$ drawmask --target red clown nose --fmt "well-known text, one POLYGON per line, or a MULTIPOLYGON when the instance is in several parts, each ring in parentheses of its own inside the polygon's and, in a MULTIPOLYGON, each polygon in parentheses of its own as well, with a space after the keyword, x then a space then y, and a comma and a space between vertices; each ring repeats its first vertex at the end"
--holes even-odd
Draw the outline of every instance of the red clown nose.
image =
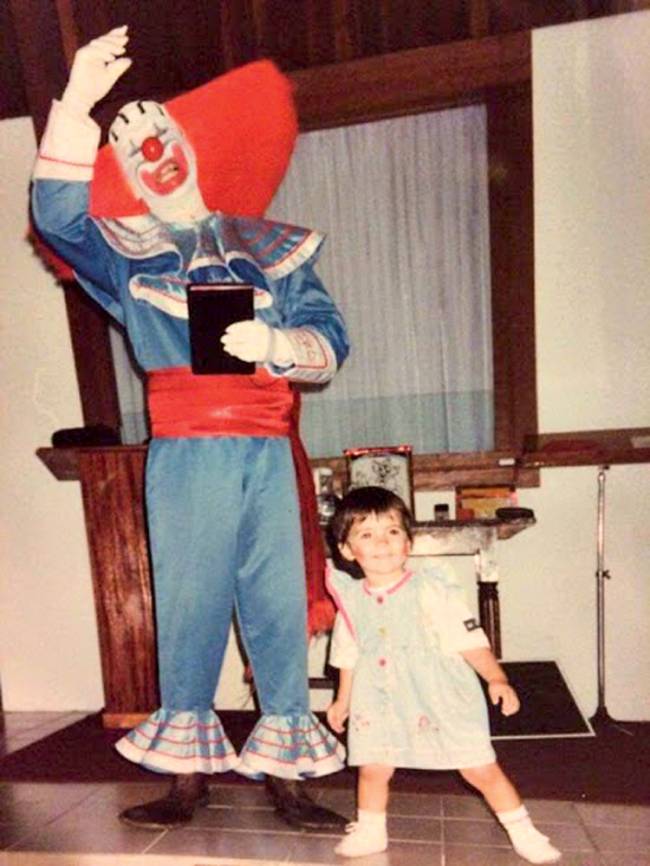
POLYGON ((141 151, 145 159, 152 162, 158 161, 162 155, 164 148, 159 138, 154 136, 150 136, 143 141, 141 147, 141 151))

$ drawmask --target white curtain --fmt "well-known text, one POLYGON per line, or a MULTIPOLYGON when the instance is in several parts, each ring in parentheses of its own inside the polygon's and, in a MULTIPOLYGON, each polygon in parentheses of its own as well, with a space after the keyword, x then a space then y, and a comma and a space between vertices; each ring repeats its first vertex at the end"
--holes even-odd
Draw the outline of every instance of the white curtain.
POLYGON ((323 389, 305 394, 301 432, 312 457, 338 455, 346 447, 409 444, 419 453, 488 450, 493 447, 493 409, 489 239, 485 110, 480 105, 309 133, 300 136, 290 169, 267 214, 271 217, 316 228, 328 236, 317 270, 345 316, 352 344, 351 355, 333 381, 323 389))
MULTIPOLYGON (((302 134, 287 175, 268 212, 269 217, 317 229, 328 236, 317 269, 346 318, 352 346, 350 356, 330 385, 305 391, 301 430, 311 457, 339 455, 345 447, 410 444, 417 453, 490 450, 493 442, 493 409, 488 205, 485 111, 480 105, 364 124, 302 134)), ((140 381, 129 370, 130 360, 115 338, 114 347, 125 442, 142 441, 145 435, 140 381)))

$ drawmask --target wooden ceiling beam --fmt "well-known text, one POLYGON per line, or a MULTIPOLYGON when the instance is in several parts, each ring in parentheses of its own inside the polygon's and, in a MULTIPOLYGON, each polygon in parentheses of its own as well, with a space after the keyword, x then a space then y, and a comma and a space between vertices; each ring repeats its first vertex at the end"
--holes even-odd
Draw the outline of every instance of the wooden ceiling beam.
POLYGON ((289 76, 295 85, 295 96, 302 130, 332 127, 433 110, 447 105, 480 100, 490 89, 529 83, 531 76, 531 40, 529 31, 415 49, 290 72, 289 76))

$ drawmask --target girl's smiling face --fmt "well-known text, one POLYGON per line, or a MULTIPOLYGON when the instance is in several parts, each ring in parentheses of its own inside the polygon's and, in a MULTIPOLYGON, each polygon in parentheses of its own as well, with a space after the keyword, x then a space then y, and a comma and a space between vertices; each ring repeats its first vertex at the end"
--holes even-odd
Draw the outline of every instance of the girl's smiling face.
POLYGON ((410 553, 411 545, 408 535, 402 523, 400 514, 394 509, 384 513, 373 513, 354 521, 345 542, 339 546, 342 555, 349 561, 357 561, 370 585, 385 586, 399 579, 403 573, 405 563, 410 553))

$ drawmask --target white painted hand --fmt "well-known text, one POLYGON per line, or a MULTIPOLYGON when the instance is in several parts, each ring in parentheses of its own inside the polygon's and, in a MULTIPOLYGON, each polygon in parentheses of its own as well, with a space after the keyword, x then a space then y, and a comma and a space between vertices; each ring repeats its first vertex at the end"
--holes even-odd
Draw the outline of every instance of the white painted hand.
POLYGON ((132 59, 123 56, 128 42, 127 24, 114 29, 92 41, 78 50, 75 55, 67 85, 61 100, 68 109, 77 115, 85 116, 89 114, 94 105, 110 91, 119 77, 125 73, 131 65, 132 59))
POLYGON ((289 366, 293 361, 293 352, 290 342, 282 330, 271 327, 259 320, 247 320, 233 323, 227 328, 221 341, 226 351, 233 356, 245 361, 262 363, 271 362, 280 366, 289 366))

